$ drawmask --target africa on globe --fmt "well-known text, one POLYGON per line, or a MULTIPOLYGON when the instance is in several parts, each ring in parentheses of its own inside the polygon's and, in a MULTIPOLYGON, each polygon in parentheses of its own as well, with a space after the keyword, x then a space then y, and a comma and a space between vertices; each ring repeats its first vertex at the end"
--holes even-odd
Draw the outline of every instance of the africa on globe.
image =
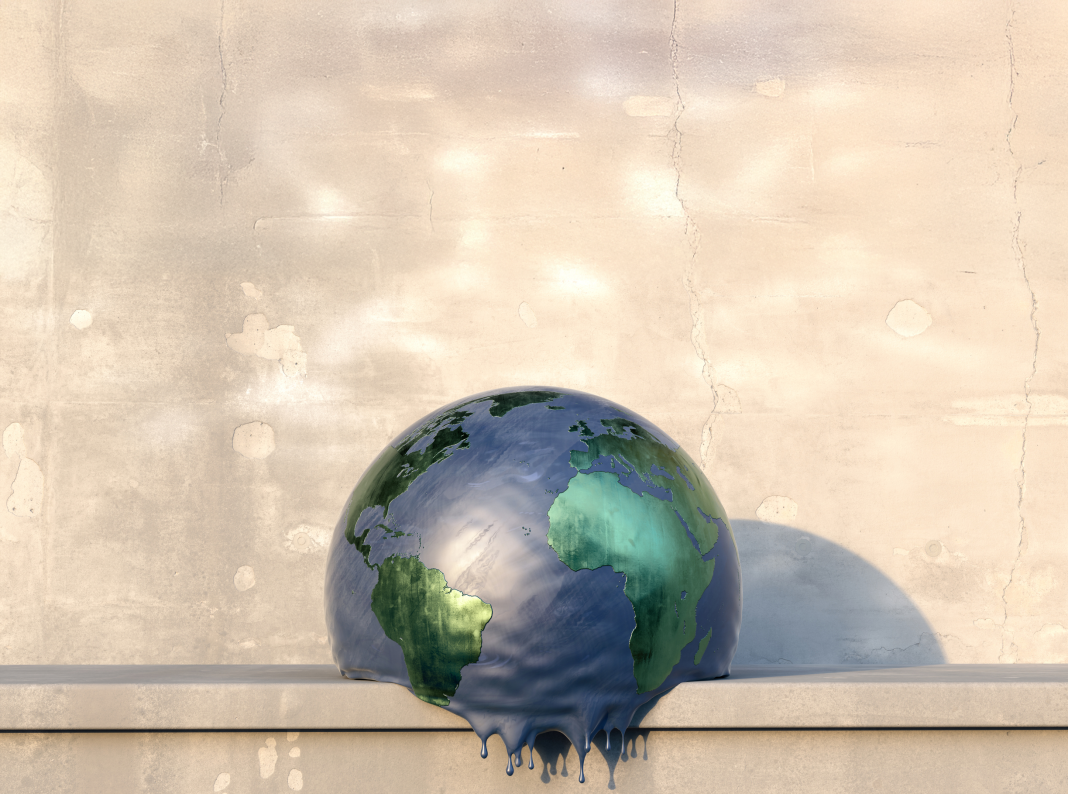
POLYGON ((626 731, 638 707, 681 682, 727 676, 738 639, 741 615, 741 579, 737 551, 727 515, 704 474, 684 450, 653 424, 611 401, 572 390, 526 387, 482 393, 446 406, 420 420, 386 447, 362 476, 345 505, 329 549, 325 594, 327 627, 334 658, 343 676, 402 684, 421 699, 464 716, 483 742, 496 732, 506 744, 509 775, 524 743, 532 750, 538 733, 555 730, 567 735, 583 760, 597 732, 626 731))

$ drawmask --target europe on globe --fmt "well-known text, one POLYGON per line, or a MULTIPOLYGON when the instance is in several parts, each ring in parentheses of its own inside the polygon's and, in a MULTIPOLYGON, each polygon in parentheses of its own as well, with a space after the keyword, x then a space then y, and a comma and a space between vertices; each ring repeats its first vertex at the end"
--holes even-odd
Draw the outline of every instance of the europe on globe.
POLYGON ((481 393, 439 409, 411 426, 380 453, 359 481, 345 505, 329 548, 325 593, 327 627, 334 658, 343 676, 402 684, 423 700, 464 716, 484 743, 495 732, 506 744, 509 775, 525 743, 532 751, 537 734, 555 729, 568 736, 583 760, 595 733, 626 730, 638 707, 682 682, 727 676, 737 644, 741 617, 741 580, 738 554, 727 515, 703 472, 679 445, 647 420, 608 400, 572 390, 526 387, 481 393))

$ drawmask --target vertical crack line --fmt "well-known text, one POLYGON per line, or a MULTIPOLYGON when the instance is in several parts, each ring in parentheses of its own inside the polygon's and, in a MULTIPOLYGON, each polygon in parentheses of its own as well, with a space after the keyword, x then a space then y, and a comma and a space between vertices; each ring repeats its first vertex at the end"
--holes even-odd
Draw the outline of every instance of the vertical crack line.
POLYGON ((718 397, 715 387, 715 371, 703 343, 704 329, 704 314, 695 283, 696 264, 702 238, 700 228, 681 195, 683 136, 679 126, 680 120, 686 108, 681 93, 679 70, 679 44, 678 40, 679 0, 674 0, 669 40, 669 50, 675 101, 675 107, 669 136, 672 145, 671 155, 675 178, 674 194, 684 218, 684 234, 690 254, 683 275, 683 283, 688 295, 691 320, 691 343, 702 364, 702 376, 712 393, 712 409, 702 430, 700 450, 701 464, 703 468, 707 462, 712 439, 712 426, 715 422, 718 397))
POLYGON ((429 192, 428 204, 429 210, 429 222, 432 233, 435 231, 433 219, 433 200, 435 192, 427 180, 426 184, 429 192))
POLYGON ((229 89, 228 76, 225 63, 224 42, 224 28, 225 0, 220 0, 220 6, 217 47, 219 56, 221 87, 218 103, 219 107, 215 133, 215 145, 219 161, 217 178, 218 182, 220 207, 223 202, 230 172, 230 167, 221 144, 221 132, 223 120, 226 113, 226 94, 229 89))
POLYGON ((1026 482, 1026 462, 1028 429, 1033 406, 1031 398, 1033 380, 1037 372, 1037 363, 1040 340, 1040 331, 1037 319, 1038 300, 1028 274, 1026 259, 1020 237, 1022 214, 1018 198, 1018 190, 1022 167, 1013 147, 1013 138, 1019 116, 1014 107, 1015 82, 1017 75, 1013 34, 1016 10, 1015 3, 1010 1, 1005 33, 1009 64, 1008 106, 1009 122, 1005 137, 1006 145, 1013 168, 1011 247, 1015 263, 1020 270, 1030 301, 1029 318, 1034 338, 1031 369, 1023 384, 1025 409, 1021 437, 1021 450, 1016 478, 1017 492, 1018 533, 1015 557, 1012 564, 1008 581, 1002 591, 1003 614, 1001 654, 999 660, 1003 662, 1016 662, 1017 647, 1012 641, 1013 632, 1008 628, 1009 616, 1007 596, 1008 591, 1015 581, 1015 576, 1024 550, 1027 544, 1027 530, 1023 504, 1026 482))

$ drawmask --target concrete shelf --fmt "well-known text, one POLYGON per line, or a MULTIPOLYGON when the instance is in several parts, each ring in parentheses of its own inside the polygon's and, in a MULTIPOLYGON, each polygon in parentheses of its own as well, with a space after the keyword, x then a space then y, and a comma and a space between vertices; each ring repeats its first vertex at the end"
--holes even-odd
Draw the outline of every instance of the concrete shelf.
MULTIPOLYGON (((332 665, 200 665, 196 666, 12 666, 0 668, 0 731, 142 730, 470 730, 464 719, 420 701, 398 685, 343 679, 332 665)), ((1068 727, 1068 665, 947 665, 914 667, 774 666, 736 668, 728 679, 682 684, 636 715, 634 727, 664 729, 1039 728, 1068 727)))
MULTIPOLYGON (((333 666, 0 666, 0 751, 30 790, 97 791, 105 790, 210 791, 226 777, 226 792, 292 790, 296 780, 330 791, 543 791, 546 784, 577 786, 577 755, 562 738, 544 734, 535 746, 536 773, 520 769, 511 780, 504 775, 504 750, 498 739, 491 740, 489 764, 478 759, 478 741, 462 718, 422 702, 397 685, 342 679, 333 666)), ((700 790, 709 778, 738 791, 1001 791, 1023 782, 1028 790, 1068 790, 1068 665, 948 665, 919 667, 737 666, 729 679, 682 684, 637 715, 620 760, 618 733, 609 748, 600 734, 586 762, 587 790, 615 787, 624 790, 700 790)))

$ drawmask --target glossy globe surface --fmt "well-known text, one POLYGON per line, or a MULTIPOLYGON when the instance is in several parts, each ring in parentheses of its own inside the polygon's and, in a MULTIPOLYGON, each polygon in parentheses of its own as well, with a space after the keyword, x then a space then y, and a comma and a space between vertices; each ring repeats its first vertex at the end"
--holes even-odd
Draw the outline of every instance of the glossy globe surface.
POLYGON ((680 682, 726 676, 737 644, 741 611, 741 584, 738 555, 727 516, 706 477, 684 450, 648 421, 608 400, 569 390, 530 387, 478 394, 443 408, 420 420, 385 448, 360 479, 343 510, 329 550, 325 597, 328 631, 335 660, 344 676, 400 683, 422 699, 465 716, 483 739, 499 733, 512 756, 541 732, 558 729, 569 737, 583 757, 595 732, 626 729, 637 707, 680 682))

